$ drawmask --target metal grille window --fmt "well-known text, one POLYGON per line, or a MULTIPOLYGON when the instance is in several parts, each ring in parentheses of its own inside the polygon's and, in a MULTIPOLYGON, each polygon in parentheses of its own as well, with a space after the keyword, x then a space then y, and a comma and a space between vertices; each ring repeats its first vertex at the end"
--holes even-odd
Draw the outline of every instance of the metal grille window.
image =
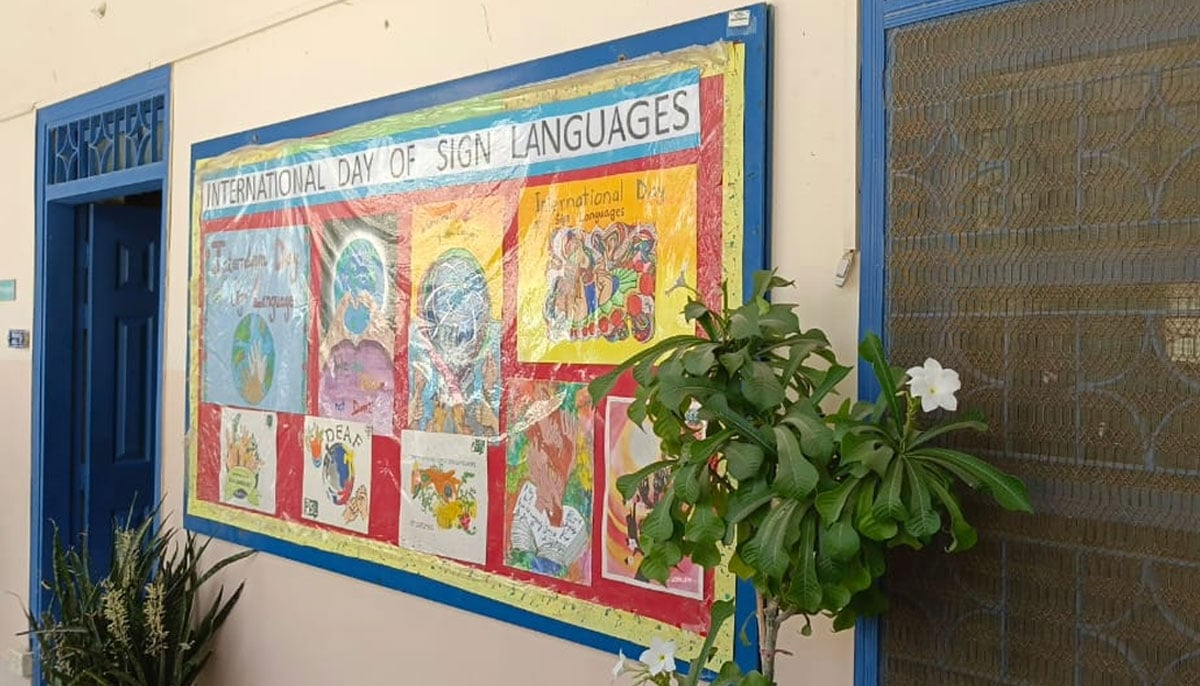
POLYGON ((1011 515, 980 502, 971 503, 982 543, 965 556, 895 554, 888 579, 894 607, 883 623, 881 672, 887 686, 970 684, 1200 684, 1200 3, 1195 0, 1028 0, 893 29, 887 35, 887 336, 896 364, 918 363, 932 355, 963 374, 965 405, 983 408, 993 431, 963 446, 988 456, 1028 481, 1038 516, 1011 515))
POLYGON ((46 167, 46 182, 48 186, 130 169, 162 161, 165 119, 165 96, 158 95, 79 119, 47 128, 46 167))

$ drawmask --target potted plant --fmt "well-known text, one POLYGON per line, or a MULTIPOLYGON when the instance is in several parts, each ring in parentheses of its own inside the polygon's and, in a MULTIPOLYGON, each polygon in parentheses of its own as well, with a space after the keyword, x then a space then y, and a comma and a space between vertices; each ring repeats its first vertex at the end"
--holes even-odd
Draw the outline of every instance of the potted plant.
MULTIPOLYGON (((753 274, 754 289, 745 305, 712 309, 695 296, 687 304, 685 314, 701 333, 671 337, 636 355, 590 385, 593 399, 607 396, 620 376, 630 371, 638 387, 628 413, 632 421, 650 427, 660 440, 662 460, 617 481, 619 491, 628 499, 642 481, 663 470, 669 471, 669 486, 641 526, 639 544, 646 552, 639 571, 648 578, 664 582, 671 567, 687 557, 707 569, 720 565, 753 584, 756 593, 761 671, 743 675, 733 663, 722 666, 716 684, 773 685, 779 628, 794 616, 805 621, 802 633, 810 635, 812 615, 832 616, 835 631, 852 627, 858 617, 882 613, 887 602, 879 582, 886 572, 886 551, 899 545, 919 549, 944 536, 949 553, 971 548, 978 536, 963 514, 958 495, 963 485, 990 495, 1005 509, 1033 512, 1023 483, 975 456, 943 446, 939 440, 958 431, 986 431, 980 418, 924 420, 926 412, 957 410, 958 375, 931 359, 906 371, 888 365, 879 337, 868 335, 859 348, 883 391, 875 402, 829 402, 851 369, 839 364, 823 331, 802 329, 793 305, 771 303, 770 290, 791 284, 770 271, 753 274), (698 418, 707 428, 700 436, 686 428, 698 418)), ((643 656, 639 682, 665 684, 682 676, 653 672, 654 655, 643 656)), ((716 605, 710 635, 731 613, 731 607, 716 605)), ((696 667, 705 666, 708 657, 700 655, 696 667)))
POLYGON ((153 514, 134 529, 127 523, 116 527, 110 570, 103 578, 92 580, 86 543, 77 549, 65 547, 55 533, 52 577, 44 584, 50 595, 50 607, 38 617, 26 611, 29 627, 28 635, 35 639, 43 680, 52 686, 89 685, 184 686, 194 684, 212 655, 214 638, 241 596, 244 582, 226 599, 223 586, 208 604, 200 600, 201 589, 222 569, 254 553, 248 550, 220 560, 205 569, 201 563, 210 541, 201 542, 189 531, 181 544, 174 529, 155 529, 153 514))

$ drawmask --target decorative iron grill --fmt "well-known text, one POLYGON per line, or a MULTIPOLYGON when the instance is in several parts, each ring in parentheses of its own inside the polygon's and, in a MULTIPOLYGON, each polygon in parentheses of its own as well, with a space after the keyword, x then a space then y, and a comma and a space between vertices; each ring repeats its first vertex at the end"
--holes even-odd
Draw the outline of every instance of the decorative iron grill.
POLYGON ((162 161, 164 151, 165 95, 152 97, 58 125, 47 127, 47 185, 80 180, 138 167, 162 161))
POLYGON ((882 673, 887 686, 971 684, 1200 684, 1200 3, 1196 0, 1038 0, 1008 4, 892 30, 888 36, 887 335, 897 364, 917 364, 930 355, 963 374, 963 405, 982 408, 993 431, 961 443, 1027 480, 1038 515, 1012 515, 978 500, 970 504, 982 538, 975 552, 951 556, 895 553, 888 573, 893 609, 884 620, 882 673))

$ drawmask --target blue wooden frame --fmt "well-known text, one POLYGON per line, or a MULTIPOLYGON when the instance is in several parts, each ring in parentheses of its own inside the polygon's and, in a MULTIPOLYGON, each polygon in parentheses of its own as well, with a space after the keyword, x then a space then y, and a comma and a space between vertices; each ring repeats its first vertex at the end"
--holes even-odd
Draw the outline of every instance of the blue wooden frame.
MULTIPOLYGON (((74 206, 94 201, 157 190, 163 193, 160 239, 159 273, 165 284, 167 252, 167 200, 170 141, 170 88, 171 70, 169 66, 149 71, 63 102, 39 109, 36 116, 35 205, 35 266, 32 413, 32 455, 29 608, 37 614, 45 607, 40 580, 50 564, 46 525, 66 521, 70 506, 59 486, 71 483, 70 434, 55 426, 52 418, 70 415, 69 399, 65 404, 47 396, 46 389, 70 387, 72 337, 69 331, 72 319, 50 311, 48 303, 71 301, 70 283, 51 278, 50 265, 73 261, 73 241, 52 240, 51 227, 74 223, 74 206), (145 165, 47 186, 47 128, 157 96, 163 96, 162 160, 145 165)), ((155 448, 154 501, 161 499, 162 374, 154 387, 155 426, 159 440, 155 448)), ((165 317, 160 316, 156 335, 160 367, 164 356, 165 317)), ((159 289, 159 312, 165 312, 166 287, 159 289)), ((35 672, 35 683, 40 683, 40 676, 35 672)))
MULTIPOLYGON (((623 60, 723 41, 735 41, 745 44, 744 216, 744 289, 752 290, 752 272, 769 266, 769 156, 771 97, 770 64, 771 12, 767 3, 741 8, 749 12, 749 23, 731 28, 727 12, 549 57, 197 143, 192 146, 192 181, 197 160, 213 157, 241 147, 315 135, 376 119, 579 73, 623 60)), ((620 639, 485 598, 427 578, 363 560, 336 555, 185 514, 185 525, 189 530, 439 602, 615 654, 620 650, 636 655, 640 647, 620 639)), ((738 581, 734 633, 744 632, 748 641, 735 642, 735 661, 745 670, 758 669, 758 641, 753 588, 748 582, 738 581)))
MULTIPOLYGON (((1005 3, 1034 0, 860 0, 859 119, 859 170, 858 225, 861 254, 859 327, 861 337, 874 331, 887 343, 885 324, 886 254, 885 216, 887 132, 885 75, 887 62, 885 34, 890 29, 1005 3)), ((866 618, 856 623, 854 681, 855 686, 879 686, 881 649, 880 618, 866 618)), ((858 397, 875 398, 880 390, 873 375, 858 375, 858 397)))

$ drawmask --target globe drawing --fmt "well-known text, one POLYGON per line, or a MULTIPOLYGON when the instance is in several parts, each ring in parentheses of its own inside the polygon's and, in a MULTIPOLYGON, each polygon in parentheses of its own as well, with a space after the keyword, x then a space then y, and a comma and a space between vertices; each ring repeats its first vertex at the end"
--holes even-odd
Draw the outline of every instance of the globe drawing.
POLYGON ((435 260, 423 277, 416 299, 418 325, 432 346, 447 364, 460 368, 473 364, 485 342, 488 326, 492 318, 490 293, 486 277, 477 260, 467 250, 451 249, 435 260))
POLYGON ((266 321, 258 314, 248 314, 239 321, 234 330, 231 354, 231 365, 234 384, 242 398, 251 405, 258 405, 269 392, 273 381, 276 362, 276 353, 272 334, 266 321))
POLYGON ((341 442, 327 444, 323 458, 322 467, 323 478, 328 496, 335 505, 344 505, 349 501, 354 485, 353 453, 341 442))
POLYGON ((333 286, 335 303, 340 304, 348 296, 353 302, 346 308, 343 323, 347 331, 355 335, 362 335, 370 325, 371 309, 363 299, 363 295, 373 300, 377 309, 383 307, 386 286, 384 261, 382 256, 372 241, 362 238, 350 240, 335 260, 333 286))

